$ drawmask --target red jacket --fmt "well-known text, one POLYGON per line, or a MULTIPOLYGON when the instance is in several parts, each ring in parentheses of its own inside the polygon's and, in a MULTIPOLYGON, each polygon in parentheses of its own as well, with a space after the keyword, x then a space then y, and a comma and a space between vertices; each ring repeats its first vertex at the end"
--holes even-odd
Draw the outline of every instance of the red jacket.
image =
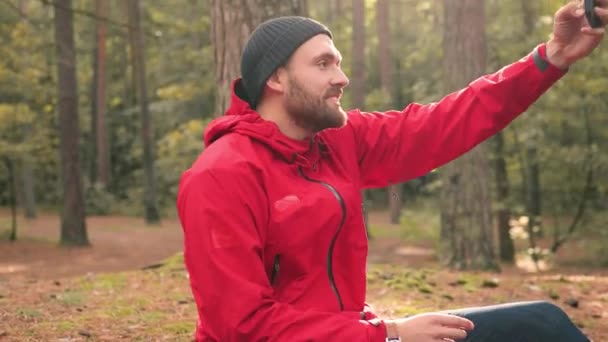
POLYGON ((363 221, 360 189, 384 186, 418 177, 458 157, 503 128, 530 105, 564 73, 551 66, 543 71, 535 64, 531 54, 494 74, 477 79, 464 89, 449 95, 437 103, 427 105, 411 104, 402 111, 373 112, 349 111, 347 124, 342 128, 322 131, 308 141, 295 141, 283 135, 274 123, 264 120, 234 93, 226 115, 212 122, 205 131, 206 149, 182 176, 177 204, 185 236, 185 260, 199 316, 196 336, 199 341, 383 341, 386 333, 382 322, 373 324, 369 320, 375 315, 365 310, 367 239, 363 221))

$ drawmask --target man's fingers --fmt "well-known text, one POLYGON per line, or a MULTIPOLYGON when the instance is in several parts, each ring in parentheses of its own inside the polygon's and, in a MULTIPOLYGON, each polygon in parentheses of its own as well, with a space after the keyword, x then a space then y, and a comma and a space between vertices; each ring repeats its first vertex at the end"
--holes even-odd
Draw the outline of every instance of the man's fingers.
POLYGON ((441 315, 439 323, 446 327, 462 329, 467 330, 472 330, 474 327, 474 323, 467 319, 459 316, 453 315, 441 315))
POLYGON ((608 0, 596 0, 595 3, 597 5, 604 7, 608 6, 608 0))
POLYGON ((448 339, 449 340, 453 340, 457 341, 464 340, 467 336, 467 332, 461 329, 451 328, 450 328, 445 327, 438 330, 438 335, 437 337, 444 340, 448 339))
POLYGON ((604 25, 608 22, 608 8, 602 7, 595 7, 595 12, 597 15, 601 20, 604 25))
POLYGON ((585 26, 587 27, 581 27, 581 32, 588 35, 595 36, 600 36, 604 35, 605 31, 605 28, 602 27, 598 28, 593 28, 585 26))

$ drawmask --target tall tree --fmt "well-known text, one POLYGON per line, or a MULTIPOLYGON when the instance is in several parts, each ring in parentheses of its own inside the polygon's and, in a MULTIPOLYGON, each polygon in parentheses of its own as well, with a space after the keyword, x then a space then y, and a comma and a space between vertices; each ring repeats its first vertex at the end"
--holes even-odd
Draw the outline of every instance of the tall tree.
POLYGON ((230 82, 240 75, 240 61, 244 45, 252 31, 263 21, 271 17, 281 15, 308 15, 307 0, 293 0, 289 1, 277 0, 212 0, 212 22, 211 39, 214 50, 216 82, 217 86, 215 109, 215 116, 221 116, 228 107, 230 98, 230 82))
POLYGON ((144 54, 144 37, 140 15, 140 5, 139 0, 128 0, 128 18, 130 34, 130 43, 135 72, 137 89, 137 100, 140 106, 141 126, 141 132, 143 152, 144 178, 144 212, 146 223, 151 224, 157 224, 160 220, 160 212, 158 206, 156 195, 156 187, 154 159, 154 143, 155 145, 154 132, 150 118, 148 100, 146 76, 146 68, 144 54))
MULTIPOLYGON (((366 44, 365 13, 365 0, 352 0, 352 9, 353 13, 352 24, 352 54, 351 79, 350 86, 352 97, 352 107, 362 109, 365 104, 366 64, 365 59, 366 54, 365 49, 366 44)), ((367 200, 368 195, 366 191, 362 191, 364 219, 366 227, 369 237, 368 212, 369 207, 367 200)))
POLYGON ((79 150, 79 125, 76 68, 76 59, 74 47, 73 21, 72 0, 56 0, 54 9, 55 42, 57 54, 57 68, 58 80, 57 84, 60 137, 60 150, 63 192, 63 202, 61 218, 61 243, 67 245, 89 245, 85 219, 85 206, 82 185, 79 150))
MULTIPOLYGON (((442 171, 441 220, 441 241, 444 260, 452 267, 460 268, 489 269, 498 267, 494 255, 492 227, 491 198, 489 184, 489 167, 486 150, 486 146, 482 144, 464 156, 446 166, 442 171)), ((443 45, 444 49, 444 60, 443 64, 445 85, 448 92, 457 90, 465 86, 473 79, 484 73, 486 64, 485 9, 485 0, 444 0, 444 16, 445 20, 443 45)))
POLYGON ((109 177, 109 153, 107 137, 106 125, 106 37, 107 25, 105 19, 107 17, 108 5, 107 0, 95 0, 97 20, 95 21, 96 29, 96 54, 95 58, 96 62, 95 77, 94 76, 95 83, 95 123, 96 153, 97 179, 104 187, 107 185, 109 177))
MULTIPOLYGON (((24 210, 24 216, 27 218, 33 218, 37 217, 36 210, 35 181, 31 157, 25 156, 21 162, 21 183, 23 195, 22 205, 24 210)), ((28 0, 20 0, 19 5, 19 11, 25 15, 28 13, 28 0)), ((26 131, 31 131, 32 126, 25 127, 26 131)), ((25 16, 21 19, 25 21, 25 16)))
MULTIPOLYGON (((529 141, 526 147, 526 182, 524 185, 526 189, 526 211, 529 218, 529 234, 536 234, 536 227, 540 227, 541 223, 541 192, 539 159, 537 149, 537 145, 535 141, 529 141)), ((536 8, 533 2, 521 0, 524 32, 526 36, 532 35, 535 27, 536 8)), ((539 228, 538 233, 542 232, 539 228)))
POLYGON ((494 139, 495 155, 494 165, 495 169, 496 197, 498 206, 497 213, 497 221, 499 248, 499 253, 501 261, 511 263, 515 262, 515 252, 514 243, 510 234, 510 222, 511 212, 507 204, 510 191, 510 186, 507 169, 505 146, 503 132, 498 132, 494 139))
MULTIPOLYGON (((389 15, 390 11, 389 0, 378 0, 376 4, 376 17, 378 40, 378 57, 381 85, 383 92, 384 105, 385 109, 389 109, 393 107, 395 103, 393 93, 394 88, 393 77, 393 60, 390 47, 391 45, 391 36, 389 15)), ((390 221, 393 224, 400 224, 401 208, 402 184, 395 184, 388 187, 388 197, 390 221)))

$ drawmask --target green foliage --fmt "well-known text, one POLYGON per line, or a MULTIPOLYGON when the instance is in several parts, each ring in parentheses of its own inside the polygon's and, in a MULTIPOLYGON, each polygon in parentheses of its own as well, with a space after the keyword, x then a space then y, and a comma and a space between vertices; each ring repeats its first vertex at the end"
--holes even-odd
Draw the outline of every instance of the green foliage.
MULTIPOLYGON (((510 195, 494 206, 511 208, 515 215, 525 215, 526 166, 530 163, 524 151, 533 145, 538 151, 543 216, 555 219, 542 227, 550 234, 555 230, 563 232, 577 211, 583 194, 586 172, 592 170, 592 187, 579 233, 608 243, 600 217, 608 208, 608 104, 608 50, 601 48, 571 68, 570 72, 523 115, 504 130, 510 195)), ((209 1, 176 0, 171 2, 151 1, 142 3, 145 37, 148 93, 155 140, 157 186, 159 203, 173 214, 179 178, 203 149, 202 138, 204 128, 214 115, 214 95, 216 90, 214 49, 210 42, 211 22, 209 1)), ((34 171, 36 196, 40 206, 54 208, 60 201, 60 179, 56 86, 56 62, 51 8, 38 1, 28 1, 23 17, 6 3, 0 1, 0 157, 14 160, 19 173, 21 163, 27 159, 34 171)), ((125 26, 115 24, 126 21, 123 6, 111 6, 108 14, 106 96, 111 175, 109 184, 104 189, 91 178, 96 156, 91 151, 91 89, 95 25, 91 17, 75 13, 75 27, 81 137, 80 142, 88 214, 125 213, 135 215, 142 214, 143 175, 140 115, 136 104, 125 26)), ((391 1, 392 56, 394 73, 394 109, 401 109, 411 102, 426 103, 438 100, 444 95, 442 73, 443 10, 441 1, 420 0, 416 1, 391 1)), ((536 44, 548 40, 554 11, 565 1, 528 2, 534 11, 529 32, 525 27, 523 1, 486 1, 488 50, 487 72, 491 72, 528 54, 536 44)), ((366 102, 362 110, 384 110, 386 95, 380 89, 375 1, 365 1, 366 50, 366 102)), ((341 15, 329 15, 326 2, 309 1, 311 15, 329 25, 344 59, 343 66, 347 75, 352 75, 352 3, 343 0, 341 15)), ((426 241, 437 238, 438 229, 423 230, 423 226, 438 226, 438 216, 419 222, 417 213, 405 210, 403 224, 409 228, 408 241, 426 241)), ((429 197, 434 205, 440 183, 415 180, 404 193, 406 206, 416 197, 429 197)), ((8 205, 8 178, 4 166, 0 162, 0 205, 8 205)), ((372 193, 374 210, 384 205, 385 192, 375 189, 372 193)), ((94 13, 94 1, 78 0, 72 5, 79 9, 94 13)), ((348 109, 351 95, 347 87, 343 103, 348 109)))
POLYGON ((88 187, 87 188, 85 193, 86 211, 87 215, 105 215, 110 214, 112 209, 114 209, 114 205, 116 200, 113 194, 108 191, 102 184, 97 182, 88 187))

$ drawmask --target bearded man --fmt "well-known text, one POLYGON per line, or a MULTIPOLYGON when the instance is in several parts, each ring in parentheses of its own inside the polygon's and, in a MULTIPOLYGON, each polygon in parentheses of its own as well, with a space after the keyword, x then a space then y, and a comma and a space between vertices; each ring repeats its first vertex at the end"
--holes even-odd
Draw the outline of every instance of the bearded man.
MULTIPOLYGON (((196 333, 197 341, 393 341, 416 342, 445 341, 532 341, 536 342, 589 341, 559 307, 547 302, 520 302, 438 313, 428 313, 400 319, 380 319, 365 302, 367 241, 361 206, 363 188, 382 187, 416 178, 457 158, 509 124, 567 72, 569 65, 589 54, 602 40, 604 28, 591 29, 582 11, 571 2, 556 13, 552 39, 535 47, 528 55, 497 72, 474 80, 465 88, 429 105, 411 104, 401 111, 366 112, 356 109, 345 112, 339 101, 349 81, 341 68, 342 56, 333 43, 331 31, 319 22, 303 17, 278 17, 265 22, 254 31, 243 50, 241 77, 233 82, 231 104, 225 115, 211 122, 204 134, 206 148, 181 178, 177 206, 184 233, 184 255, 199 316, 196 333)), ((600 0, 595 12, 606 24, 608 0, 600 0)))

